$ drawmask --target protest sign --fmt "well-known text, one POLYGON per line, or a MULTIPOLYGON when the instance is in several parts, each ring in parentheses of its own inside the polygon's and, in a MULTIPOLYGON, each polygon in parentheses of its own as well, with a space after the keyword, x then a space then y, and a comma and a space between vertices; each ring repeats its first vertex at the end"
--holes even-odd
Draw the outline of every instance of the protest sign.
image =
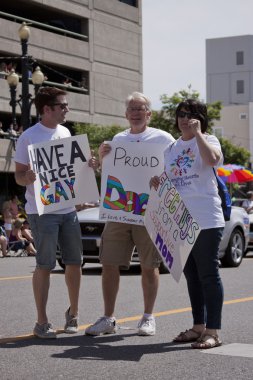
POLYGON ((159 253, 174 279, 178 282, 180 278, 189 254, 201 230, 196 220, 194 220, 177 191, 164 171, 160 177, 160 184, 156 191, 153 187, 151 190, 145 214, 145 225, 150 236, 159 253))
POLYGON ((135 142, 129 142, 125 143, 119 142, 108 142, 111 146, 111 151, 103 158, 100 212, 100 219, 109 221, 127 223, 140 225, 144 225, 144 216, 150 190, 149 183, 151 176, 158 175, 164 170, 163 163, 164 161, 163 154, 166 144, 135 142))
POLYGON ((39 215, 52 212, 86 202, 98 200, 99 196, 94 170, 88 166, 88 161, 91 156, 88 142, 87 135, 81 135, 65 138, 29 145, 28 148, 30 164, 32 169, 36 174, 36 180, 34 184, 35 196, 36 203, 39 215))

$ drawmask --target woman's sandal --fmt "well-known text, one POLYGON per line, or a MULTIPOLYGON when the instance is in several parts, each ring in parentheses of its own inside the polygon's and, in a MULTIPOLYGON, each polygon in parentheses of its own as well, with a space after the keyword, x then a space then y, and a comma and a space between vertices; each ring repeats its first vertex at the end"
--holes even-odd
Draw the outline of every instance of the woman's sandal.
POLYGON ((217 335, 211 335, 205 334, 207 335, 202 335, 196 342, 191 345, 192 348, 197 349, 207 349, 221 346, 222 344, 222 342, 217 335))
POLYGON ((196 342, 201 336, 202 332, 198 332, 192 329, 190 329, 183 332, 179 332, 181 333, 176 337, 173 340, 173 342, 181 343, 196 342))

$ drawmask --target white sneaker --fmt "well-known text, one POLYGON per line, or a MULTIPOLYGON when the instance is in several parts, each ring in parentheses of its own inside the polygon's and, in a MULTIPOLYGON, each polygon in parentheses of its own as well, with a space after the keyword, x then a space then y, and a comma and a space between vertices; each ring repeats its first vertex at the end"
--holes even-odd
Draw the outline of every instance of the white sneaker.
POLYGON ((145 336, 150 336, 155 335, 156 331, 156 324, 155 319, 154 317, 148 318, 148 319, 143 316, 141 320, 139 321, 138 326, 138 335, 145 336))
POLYGON ((114 317, 110 318, 104 316, 104 317, 99 318, 95 323, 87 328, 86 327, 85 334, 88 335, 95 335, 93 336, 99 335, 116 333, 117 329, 116 319, 114 317))

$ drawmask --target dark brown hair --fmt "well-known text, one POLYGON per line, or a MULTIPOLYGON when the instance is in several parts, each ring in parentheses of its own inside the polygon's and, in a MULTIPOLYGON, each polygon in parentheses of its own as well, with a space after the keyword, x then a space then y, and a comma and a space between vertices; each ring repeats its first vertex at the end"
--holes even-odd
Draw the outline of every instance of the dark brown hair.
POLYGON ((59 96, 63 96, 67 95, 67 92, 63 90, 59 89, 55 87, 41 87, 36 96, 34 100, 34 103, 37 110, 40 115, 44 114, 43 113, 43 109, 45 105, 52 105, 57 102, 57 97, 59 96))
POLYGON ((197 100, 193 99, 186 99, 178 104, 176 111, 176 126, 177 130, 179 130, 178 123, 178 113, 183 109, 184 109, 189 112, 192 113, 193 117, 194 118, 200 121, 201 125, 201 132, 203 133, 207 131, 208 125, 207 108, 205 104, 197 100))

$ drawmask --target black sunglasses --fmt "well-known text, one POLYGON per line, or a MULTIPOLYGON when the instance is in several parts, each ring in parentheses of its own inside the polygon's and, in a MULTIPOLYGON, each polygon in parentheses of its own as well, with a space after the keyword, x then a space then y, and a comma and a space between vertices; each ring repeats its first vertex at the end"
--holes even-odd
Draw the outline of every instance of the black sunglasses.
POLYGON ((68 108, 68 103, 53 103, 49 105, 51 106, 55 106, 59 105, 62 110, 68 108))
POLYGON ((191 119, 198 116, 196 113, 186 112, 182 111, 178 111, 177 116, 181 118, 184 118, 185 116, 189 119, 191 119))

